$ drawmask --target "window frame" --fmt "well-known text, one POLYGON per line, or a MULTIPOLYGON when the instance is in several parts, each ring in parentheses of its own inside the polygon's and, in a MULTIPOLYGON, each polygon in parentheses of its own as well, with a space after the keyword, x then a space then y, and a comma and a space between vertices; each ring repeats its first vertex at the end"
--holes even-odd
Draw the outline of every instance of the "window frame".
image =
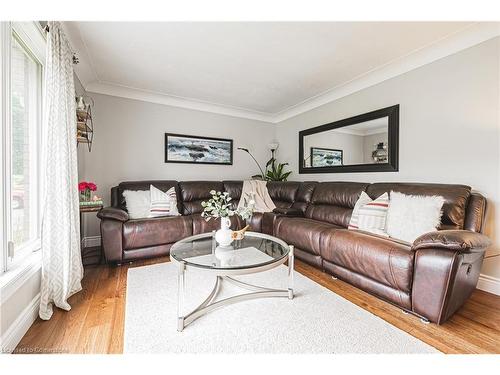
POLYGON ((3 217, 0 238, 2 249, 0 256, 0 276, 8 271, 15 269, 20 265, 24 264, 29 255, 41 249, 41 210, 42 204, 41 200, 42 184, 41 177, 43 172, 40 156, 36 160, 36 188, 37 220, 36 227, 38 234, 37 238, 28 242, 17 248, 13 258, 9 257, 9 242, 11 238, 11 187, 12 183, 11 172, 11 132, 12 128, 11 105, 11 51, 13 37, 37 64, 37 114, 37 122, 35 138, 37 155, 41 155, 42 145, 43 124, 44 78, 45 53, 46 43, 45 36, 38 22, 0 22, 0 65, 1 69, 0 80, 1 85, 0 96, 0 118, 2 125, 2 130, 0 140, 0 153, 2 157, 0 165, 0 172, 2 179, 0 186, 0 213, 3 217))

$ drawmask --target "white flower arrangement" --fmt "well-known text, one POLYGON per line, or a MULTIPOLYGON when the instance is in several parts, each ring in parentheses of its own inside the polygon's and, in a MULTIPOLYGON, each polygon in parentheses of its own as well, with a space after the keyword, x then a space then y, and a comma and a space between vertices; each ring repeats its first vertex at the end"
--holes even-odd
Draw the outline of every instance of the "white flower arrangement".
POLYGON ((230 217, 235 215, 239 215, 243 219, 248 219, 252 216, 255 203, 254 199, 245 200, 246 203, 245 206, 235 210, 231 209, 231 203, 232 199, 227 192, 217 192, 214 190, 210 191, 212 198, 207 201, 203 201, 201 204, 204 209, 202 213, 202 218, 203 216, 207 222, 212 218, 220 218, 230 217))

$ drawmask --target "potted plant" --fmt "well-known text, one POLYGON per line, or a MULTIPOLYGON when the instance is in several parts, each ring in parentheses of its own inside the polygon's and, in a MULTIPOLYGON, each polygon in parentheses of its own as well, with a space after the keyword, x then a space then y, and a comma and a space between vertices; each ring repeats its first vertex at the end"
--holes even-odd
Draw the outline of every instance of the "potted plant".
POLYGON ((207 201, 203 201, 201 204, 203 208, 202 216, 207 222, 213 218, 220 218, 221 222, 221 228, 216 232, 215 239, 219 245, 224 248, 228 248, 232 242, 232 232, 230 229, 230 216, 238 215, 245 220, 252 216, 255 201, 251 198, 247 200, 247 204, 245 206, 235 210, 231 209, 231 203, 232 199, 227 192, 217 192, 213 189, 210 193, 212 197, 207 201))
POLYGON ((96 191, 97 187, 94 183, 90 182, 86 182, 84 181, 79 183, 78 188, 80 195, 80 201, 87 202, 91 201, 91 195, 93 191, 96 191))
POLYGON ((284 170, 285 166, 288 166, 288 163, 278 163, 275 157, 275 153, 278 147, 278 143, 273 143, 269 145, 272 155, 266 164, 265 170, 263 170, 257 160, 247 148, 239 147, 237 149, 248 153, 255 163, 259 169, 260 174, 252 176, 252 178, 260 179, 266 181, 286 181, 292 172, 284 170))

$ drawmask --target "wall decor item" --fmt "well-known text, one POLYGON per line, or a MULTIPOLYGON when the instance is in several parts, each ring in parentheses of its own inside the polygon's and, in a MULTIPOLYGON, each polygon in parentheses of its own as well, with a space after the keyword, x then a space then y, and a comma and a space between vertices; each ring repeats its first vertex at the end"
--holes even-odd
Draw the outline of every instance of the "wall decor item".
POLYGON ((77 145, 81 144, 86 144, 90 153, 93 141, 94 131, 94 127, 91 108, 94 106, 94 101, 91 97, 85 96, 76 96, 76 106, 77 128, 77 145))
POLYGON ((321 167, 336 166, 343 165, 343 150, 334 149, 311 147, 310 150, 310 158, 312 167, 321 167))
POLYGON ((304 129, 299 132, 299 173, 329 173, 364 172, 398 172, 399 142, 399 104, 322 125, 304 129))
POLYGON ((183 163, 233 165, 233 141, 230 139, 225 139, 208 137, 184 135, 179 134, 165 133, 165 163, 183 163))

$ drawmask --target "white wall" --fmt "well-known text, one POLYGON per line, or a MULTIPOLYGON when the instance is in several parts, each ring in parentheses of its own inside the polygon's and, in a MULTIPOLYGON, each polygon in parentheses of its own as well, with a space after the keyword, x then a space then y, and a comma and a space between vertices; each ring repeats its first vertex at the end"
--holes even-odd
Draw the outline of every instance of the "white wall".
MULTIPOLYGON (((500 248, 500 161, 499 148, 500 134, 499 111, 500 38, 495 38, 402 75, 391 79, 282 122, 277 125, 276 137, 280 144, 280 157, 289 163, 294 173, 294 179, 305 180, 335 180, 372 182, 381 181, 406 181, 468 184, 488 197, 489 206, 485 231, 495 242, 488 255, 496 254, 500 248), (396 104, 400 104, 400 139, 399 172, 332 174, 298 174, 298 131, 396 104)), ((500 257, 485 259, 482 273, 500 279, 500 257)))
MULTIPOLYGON (((274 126, 269 123, 186 109, 98 94, 88 93, 96 101, 93 110, 95 136, 92 151, 80 153, 78 157, 83 157, 84 172, 80 178, 95 182, 98 187, 97 194, 104 198, 105 204, 109 204, 110 188, 122 181, 156 179, 193 180, 204 180, 244 179, 258 173, 258 169, 247 153, 237 150, 237 147, 248 147, 263 166, 270 156, 268 145, 274 138, 274 126), (233 165, 229 166, 224 165, 174 164, 164 162, 164 136, 166 132, 233 139, 233 165)), ((99 224, 94 214, 85 214, 85 236, 99 236, 99 224)))

